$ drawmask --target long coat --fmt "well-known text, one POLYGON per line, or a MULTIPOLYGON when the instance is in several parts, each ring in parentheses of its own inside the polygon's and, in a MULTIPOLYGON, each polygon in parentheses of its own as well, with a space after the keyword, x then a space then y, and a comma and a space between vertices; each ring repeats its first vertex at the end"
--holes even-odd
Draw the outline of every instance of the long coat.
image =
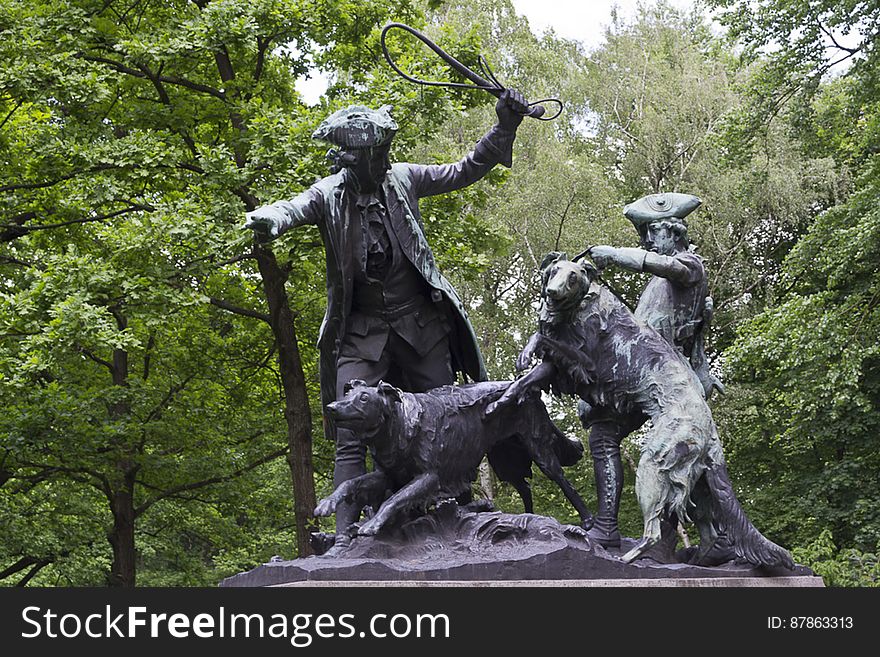
MULTIPOLYGON (((476 337, 460 297, 438 269, 426 238, 418 204, 418 198, 449 192, 469 185, 483 177, 498 163, 510 166, 514 134, 495 126, 478 143, 473 151, 456 163, 437 165, 394 163, 383 183, 388 215, 402 251, 427 283, 438 306, 452 325, 450 341, 453 370, 464 373, 475 381, 486 380, 487 375, 476 337)), ((341 342, 346 333, 352 303, 358 230, 362 230, 359 212, 355 203, 357 195, 347 180, 349 172, 344 169, 338 173, 324 178, 296 197, 259 208, 250 215, 272 218, 280 233, 300 225, 318 225, 326 249, 327 289, 328 305, 319 335, 321 399, 324 406, 336 399, 336 368, 341 342)), ((335 432, 325 416, 325 434, 334 440, 335 432)))

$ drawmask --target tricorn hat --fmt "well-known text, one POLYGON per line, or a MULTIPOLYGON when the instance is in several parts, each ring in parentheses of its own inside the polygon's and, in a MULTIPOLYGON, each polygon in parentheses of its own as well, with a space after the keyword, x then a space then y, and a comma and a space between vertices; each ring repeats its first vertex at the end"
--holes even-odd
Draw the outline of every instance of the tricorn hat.
POLYGON ((312 138, 329 142, 346 149, 366 148, 385 145, 390 143, 398 129, 398 125, 390 115, 391 105, 385 105, 377 110, 358 105, 354 105, 337 111, 325 119, 312 134, 312 138))
POLYGON ((688 194, 676 193, 672 192, 648 195, 629 204, 624 207, 624 215, 640 230, 652 222, 662 220, 668 220, 678 223, 684 223, 683 219, 702 204, 698 197, 688 194))

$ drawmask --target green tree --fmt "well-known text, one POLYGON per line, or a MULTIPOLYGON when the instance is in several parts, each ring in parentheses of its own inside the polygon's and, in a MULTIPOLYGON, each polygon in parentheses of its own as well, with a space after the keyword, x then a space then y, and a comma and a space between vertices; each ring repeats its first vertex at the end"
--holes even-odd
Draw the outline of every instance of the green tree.
POLYGON ((793 541, 802 545, 816 538, 823 529, 829 529, 840 546, 873 551, 880 540, 880 518, 877 514, 880 463, 872 440, 880 422, 880 373, 878 355, 880 281, 875 265, 880 245, 880 225, 876 203, 880 173, 875 162, 858 183, 859 188, 848 201, 820 215, 786 260, 783 285, 787 288, 779 303, 745 324, 730 354, 730 368, 742 390, 729 400, 733 448, 743 480, 751 482, 759 511, 793 541))
POLYGON ((714 2, 725 10, 722 16, 759 70, 749 90, 753 121, 740 121, 739 132, 746 147, 781 128, 798 138, 803 153, 820 154, 845 174, 834 198, 814 208, 774 282, 774 304, 743 325, 727 360, 735 394, 725 399, 721 409, 738 480, 746 484, 754 514, 777 535, 804 549, 803 554, 838 583, 869 584, 872 577, 860 575, 876 550, 880 536, 877 508, 878 461, 872 441, 878 422, 878 384, 877 249, 880 236, 876 206, 880 174, 877 157, 878 100, 876 39, 880 8, 876 2, 816 2, 771 0, 764 2, 714 2), (850 563, 853 573, 840 573, 850 563))
MULTIPOLYGON (((618 21, 607 29, 606 44, 590 56, 590 76, 584 78, 587 116, 593 133, 586 142, 600 154, 606 175, 614 182, 622 205, 650 192, 673 191, 692 193, 703 199, 703 206, 689 218, 689 235, 707 264, 717 314, 710 337, 710 352, 719 353, 731 343, 736 325, 763 308, 772 292, 782 259, 808 224, 816 209, 833 206, 844 176, 831 159, 806 152, 784 124, 771 127, 761 140, 743 147, 740 128, 752 114, 749 93, 758 70, 714 35, 702 14, 686 14, 663 3, 643 8, 631 24, 618 21)), ((630 293, 631 300, 644 283, 637 280, 630 293)), ((630 229, 624 239, 635 245, 636 234, 630 229)))
MULTIPOLYGON (((312 411, 303 353, 315 354, 297 341, 297 331, 315 335, 319 318, 313 303, 321 286, 314 234, 290 238, 279 258, 271 248, 251 247, 239 228, 244 210, 256 207, 259 198, 280 196, 311 180, 322 166, 306 137, 320 115, 300 103, 293 84, 312 62, 353 72, 374 66, 373 50, 362 48, 389 14, 391 3, 251 1, 102 2, 86 0, 38 3, 11 0, 0 3, 2 146, 3 265, 4 269, 4 392, 16 408, 3 430, 9 481, 60 479, 100 487, 110 505, 111 582, 132 586, 135 580, 135 520, 161 500, 233 477, 286 452, 293 479, 298 552, 308 554, 308 526, 315 499, 312 464, 312 411), (286 447, 277 441, 276 390, 283 393, 286 447), (73 425, 69 442, 61 440, 57 418, 63 412, 73 425), (285 282, 301 283, 295 304, 290 302, 285 282)), ((398 16, 410 16, 409 7, 393 3, 398 16)))

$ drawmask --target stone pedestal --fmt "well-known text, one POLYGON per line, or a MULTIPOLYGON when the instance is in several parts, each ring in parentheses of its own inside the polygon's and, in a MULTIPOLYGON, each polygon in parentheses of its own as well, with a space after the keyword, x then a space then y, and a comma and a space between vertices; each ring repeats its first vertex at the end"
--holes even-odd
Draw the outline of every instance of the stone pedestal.
POLYGON ((407 523, 388 535, 356 538, 339 557, 322 556, 267 563, 224 580, 220 585, 226 587, 295 586, 654 586, 697 587, 744 586, 823 586, 822 581, 804 566, 793 569, 756 567, 745 563, 730 562, 713 568, 676 562, 660 563, 672 557, 642 558, 630 564, 623 563, 618 557, 634 543, 626 538, 620 549, 610 551, 592 543, 581 528, 561 524, 550 518, 529 514, 480 513, 466 512, 454 505, 447 505, 430 514, 407 523))

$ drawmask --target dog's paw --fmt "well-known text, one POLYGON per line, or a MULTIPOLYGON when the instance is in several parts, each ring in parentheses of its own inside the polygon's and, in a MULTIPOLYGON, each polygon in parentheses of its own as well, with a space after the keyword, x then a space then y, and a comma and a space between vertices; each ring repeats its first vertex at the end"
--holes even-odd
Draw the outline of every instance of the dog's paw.
POLYGON ((537 348, 541 341, 541 335, 538 333, 534 333, 528 340, 526 345, 518 356, 515 362, 515 368, 517 372, 521 372, 532 366, 535 358, 537 348))
POLYGON ((314 510, 314 517, 325 517, 334 513, 338 502, 331 496, 322 500, 314 510))
POLYGON ((359 527, 357 531, 359 536, 375 536, 378 532, 380 528, 380 524, 371 519, 359 527))
MULTIPOLYGON (((511 391, 511 387, 497 400, 487 405, 484 414, 488 418, 492 416, 507 407, 513 405, 517 405, 520 403, 517 390, 511 391)), ((510 385, 513 387, 514 383, 510 385)))
POLYGON ((515 364, 515 372, 521 372, 527 369, 531 365, 532 355, 531 353, 528 354, 522 353, 517 357, 515 364))
POLYGON ((588 513, 582 520, 580 525, 582 529, 589 531, 594 525, 594 517, 588 513))

